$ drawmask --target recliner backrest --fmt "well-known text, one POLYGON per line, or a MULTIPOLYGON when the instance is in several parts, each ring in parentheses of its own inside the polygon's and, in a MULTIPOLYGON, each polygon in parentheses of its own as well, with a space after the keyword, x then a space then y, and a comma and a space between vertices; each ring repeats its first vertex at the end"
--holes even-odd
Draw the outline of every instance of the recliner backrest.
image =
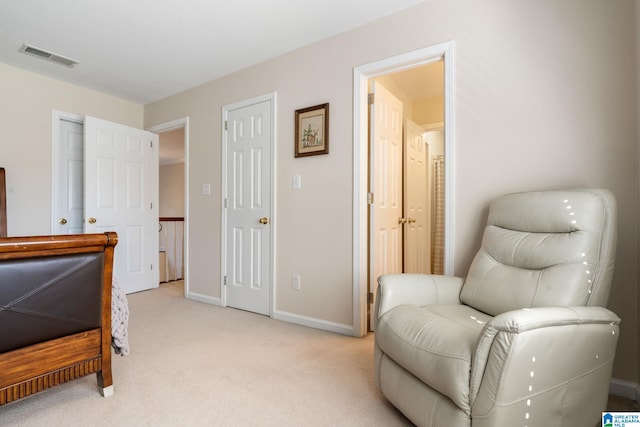
POLYGON ((474 258, 460 295, 462 302, 488 314, 495 315, 515 309, 548 306, 577 306, 592 305, 603 306, 607 304, 614 264, 616 239, 616 206, 614 198, 610 191, 602 189, 577 189, 572 190, 545 191, 509 194, 494 201, 491 205, 487 225, 484 232, 481 248, 474 258))

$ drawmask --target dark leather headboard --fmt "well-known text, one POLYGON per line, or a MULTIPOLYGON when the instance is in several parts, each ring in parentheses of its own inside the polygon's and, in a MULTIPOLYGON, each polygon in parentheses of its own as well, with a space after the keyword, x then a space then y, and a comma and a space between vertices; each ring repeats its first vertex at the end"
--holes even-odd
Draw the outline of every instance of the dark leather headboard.
POLYGON ((0 276, 3 280, 0 284, 0 353, 76 333, 101 327, 102 288, 104 252, 75 254, 19 259, 1 260, 0 265, 0 276))

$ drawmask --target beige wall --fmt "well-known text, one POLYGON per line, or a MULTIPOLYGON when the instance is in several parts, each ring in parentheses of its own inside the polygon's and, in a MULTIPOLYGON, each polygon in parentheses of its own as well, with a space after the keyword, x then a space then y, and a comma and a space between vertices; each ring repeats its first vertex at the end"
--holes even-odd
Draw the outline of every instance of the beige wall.
POLYGON ((455 229, 455 271, 464 276, 479 242, 490 199, 510 191, 582 186, 609 187, 618 197, 620 230, 617 264, 610 305, 624 320, 614 376, 636 382, 638 375, 638 301, 637 282, 638 158, 635 57, 633 1, 606 2, 599 0, 539 0, 509 1, 432 0, 392 16, 149 105, 144 108, 146 127, 183 116, 190 116, 190 219, 191 287, 197 293, 220 297, 220 215, 221 109, 224 105, 273 91, 277 92, 276 310, 347 325, 352 325, 352 113, 353 67, 452 39, 455 43, 455 229), (331 102, 330 155, 308 158, 293 158, 293 110, 325 102, 331 102), (289 280, 293 272, 302 275, 302 290, 292 292, 289 280), (199 195, 201 183, 213 182, 214 198, 199 195), (291 175, 302 174, 303 190, 291 191, 291 175))
POLYGON ((89 115, 139 128, 143 125, 143 106, 94 91, 65 83, 5 65, 0 63, 0 117, 3 139, 0 143, 0 166, 6 167, 7 181, 8 235, 41 235, 50 233, 51 193, 51 142, 52 110, 56 110, 79 115, 89 115))
POLYGON ((184 206, 185 202, 184 193, 184 174, 185 166, 183 162, 167 165, 159 166, 159 217, 184 217, 184 206))

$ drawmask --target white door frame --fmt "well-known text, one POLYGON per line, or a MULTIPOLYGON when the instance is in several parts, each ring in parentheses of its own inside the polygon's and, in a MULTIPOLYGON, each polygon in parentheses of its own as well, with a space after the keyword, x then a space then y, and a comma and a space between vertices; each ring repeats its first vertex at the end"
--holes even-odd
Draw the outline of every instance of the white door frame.
POLYGON ((444 102, 445 154, 445 274, 449 275, 453 274, 453 252, 454 232, 453 228, 454 208, 453 192, 454 184, 453 166, 454 162, 453 131, 454 127, 453 114, 453 40, 440 44, 410 52, 354 68, 353 129, 354 133, 353 138, 353 248, 353 333, 357 338, 367 334, 367 301, 369 252, 368 247, 368 184, 369 178, 368 155, 369 146, 368 135, 368 104, 367 99, 369 79, 381 75, 431 63, 440 60, 444 60, 444 102))
POLYGON ((276 200, 276 136, 276 91, 222 106, 221 123, 222 157, 221 178, 221 193, 222 197, 221 210, 221 258, 220 283, 221 307, 227 307, 227 292, 224 284, 227 262, 227 241, 226 237, 227 221, 227 210, 224 204, 227 196, 227 172, 228 140, 224 125, 229 111, 268 101, 270 102, 271 139, 271 156, 269 160, 271 164, 271 173, 270 184, 271 198, 270 227, 266 228, 270 236, 271 245, 269 261, 271 274, 269 278, 270 305, 268 314, 272 318, 275 311, 275 281, 276 273, 275 268, 276 256, 275 252, 276 244, 276 200))
MULTIPOLYGON (((159 134, 165 132, 180 128, 184 128, 184 153, 185 157, 184 170, 184 231, 184 244, 183 253, 184 261, 183 265, 184 271, 184 294, 185 298, 190 298, 189 271, 189 226, 190 222, 189 209, 189 117, 180 118, 149 127, 148 131, 159 134)), ((159 182, 156 186, 159 196, 159 182)), ((155 166, 159 169, 159 165, 155 166)))

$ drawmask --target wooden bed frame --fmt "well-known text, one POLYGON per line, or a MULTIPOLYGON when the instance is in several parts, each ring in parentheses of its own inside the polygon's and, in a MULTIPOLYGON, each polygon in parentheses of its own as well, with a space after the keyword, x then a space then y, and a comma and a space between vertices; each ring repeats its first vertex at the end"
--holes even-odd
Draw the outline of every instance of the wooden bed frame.
MULTIPOLYGON (((113 258, 118 236, 114 231, 102 234, 14 237, 0 237, 0 406, 68 381, 93 373, 97 374, 98 385, 104 397, 113 394, 111 363, 111 313, 113 258)), ((4 186, 0 185, 0 224, 6 224, 4 186)), ((0 231, 6 233, 6 226, 0 225, 0 231)))

